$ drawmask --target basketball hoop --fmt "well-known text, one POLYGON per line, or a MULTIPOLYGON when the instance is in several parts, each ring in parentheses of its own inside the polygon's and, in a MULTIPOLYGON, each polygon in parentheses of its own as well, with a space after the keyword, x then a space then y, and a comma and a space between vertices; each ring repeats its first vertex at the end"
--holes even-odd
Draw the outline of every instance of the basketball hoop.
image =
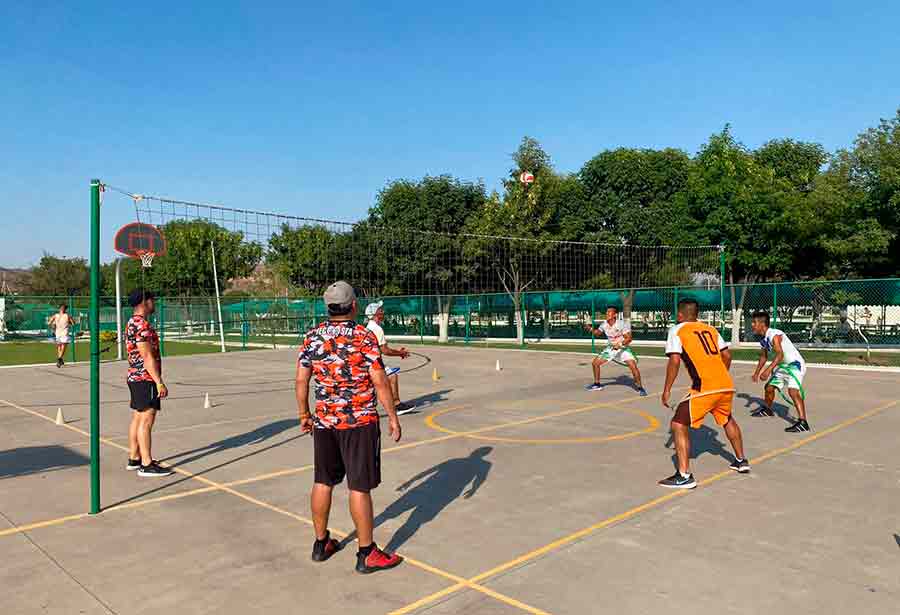
POLYGON ((164 256, 167 248, 165 239, 162 233, 155 225, 139 222, 124 225, 117 233, 114 242, 114 247, 116 251, 132 258, 140 259, 143 268, 151 268, 155 256, 164 256))

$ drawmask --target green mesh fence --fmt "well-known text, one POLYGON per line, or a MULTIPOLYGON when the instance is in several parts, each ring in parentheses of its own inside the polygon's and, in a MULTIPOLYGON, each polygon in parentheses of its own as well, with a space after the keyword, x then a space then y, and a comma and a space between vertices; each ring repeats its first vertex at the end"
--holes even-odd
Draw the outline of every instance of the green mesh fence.
MULTIPOLYGON (((749 343, 756 340, 750 329, 750 317, 755 310, 769 311, 775 327, 785 330, 797 344, 819 347, 900 346, 900 279, 778 283, 725 286, 724 319, 719 288, 687 287, 524 293, 520 307, 527 342, 591 340, 583 325, 601 320, 610 304, 629 316, 636 341, 662 341, 673 323, 677 300, 689 295, 701 304, 701 318, 719 328, 725 338, 749 343)), ((510 294, 497 294, 384 297, 386 334, 397 337, 467 341, 516 340, 516 307, 510 294)), ((226 296, 222 300, 222 331, 227 347, 295 344, 305 331, 326 317, 321 299, 278 297, 235 298, 226 296)), ((219 320, 215 297, 188 298, 159 297, 154 318, 165 339, 219 344, 219 320)), ((76 321, 76 340, 87 330, 88 297, 32 297, 14 296, 5 298, 6 339, 49 338, 47 319, 65 302, 76 321)), ((100 313, 100 331, 116 332, 115 298, 103 297, 100 313)), ((130 308, 122 307, 122 323, 128 320, 130 308)))

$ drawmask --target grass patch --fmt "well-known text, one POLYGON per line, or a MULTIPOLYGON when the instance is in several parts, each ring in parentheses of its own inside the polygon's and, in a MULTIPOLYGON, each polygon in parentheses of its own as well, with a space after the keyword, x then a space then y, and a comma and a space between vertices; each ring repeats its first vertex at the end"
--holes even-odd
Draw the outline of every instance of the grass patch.
MULTIPOLYGON (((10 341, 0 343, 0 365, 54 364, 56 360, 56 348, 55 344, 43 341, 10 341)), ((172 356, 217 353, 220 349, 219 345, 177 341, 171 340, 164 343, 166 357, 172 356)), ((74 345, 75 351, 75 361, 89 361, 90 345, 88 340, 80 340, 74 345)), ((101 345, 101 360, 115 360, 117 355, 115 345, 101 345)), ((64 358, 66 362, 73 362, 72 345, 67 348, 64 358)), ((241 351, 241 347, 228 347, 228 351, 241 351)))

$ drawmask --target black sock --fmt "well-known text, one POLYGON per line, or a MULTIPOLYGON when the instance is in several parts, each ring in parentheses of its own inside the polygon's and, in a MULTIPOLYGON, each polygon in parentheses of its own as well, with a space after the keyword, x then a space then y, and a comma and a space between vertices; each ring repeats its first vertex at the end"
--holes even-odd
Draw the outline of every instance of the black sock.
POLYGON ((326 531, 326 535, 325 538, 321 539, 321 540, 317 538, 315 542, 317 546, 323 546, 329 541, 330 537, 330 531, 326 531))
POLYGON ((359 547, 358 554, 364 557, 366 557, 373 551, 375 547, 375 543, 372 543, 365 547, 361 546, 359 547))

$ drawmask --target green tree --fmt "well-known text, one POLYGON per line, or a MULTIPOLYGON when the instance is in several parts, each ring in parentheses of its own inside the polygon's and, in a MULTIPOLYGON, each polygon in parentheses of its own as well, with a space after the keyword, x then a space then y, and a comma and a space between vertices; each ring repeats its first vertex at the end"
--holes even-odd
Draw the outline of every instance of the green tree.
POLYGON ((752 283, 764 277, 790 276, 806 233, 801 230, 809 227, 804 213, 798 208, 790 210, 772 168, 760 165, 751 153, 733 137, 727 125, 724 130, 711 136, 696 157, 690 173, 686 197, 690 213, 695 218, 703 221, 703 231, 710 243, 725 244, 729 279, 732 284, 731 300, 733 317, 732 340, 737 343, 746 292, 742 292, 738 301, 733 283, 752 283))
POLYGON ((337 233, 323 224, 293 228, 286 224, 270 238, 266 260, 276 273, 284 278, 302 294, 311 296, 320 294, 330 284, 343 275, 338 270, 337 233))
POLYGON ((370 210, 366 224, 372 240, 379 243, 371 252, 380 255, 379 264, 383 263, 400 294, 414 294, 427 293, 438 297, 439 339, 447 342, 449 331, 449 315, 454 295, 464 291, 474 271, 472 264, 465 259, 461 244, 460 233, 474 213, 484 204, 486 197, 484 184, 465 182, 448 175, 425 177, 419 181, 401 180, 391 183, 378 193, 375 204, 370 210))
MULTIPOLYGON (((215 246, 219 290, 223 292, 231 278, 248 276, 259 263, 262 257, 262 246, 255 242, 245 242, 243 233, 230 231, 214 223, 203 220, 174 220, 159 228, 167 240, 167 253, 154 259, 152 267, 143 269, 139 261, 128 259, 122 265, 124 293, 130 292, 133 288, 142 287, 168 297, 210 296, 214 294, 214 284, 211 245, 215 246)), ((114 264, 108 264, 103 271, 104 287, 107 292, 114 290, 114 264)))
POLYGON ((820 174, 829 157, 823 146, 817 143, 803 142, 790 139, 775 139, 767 142, 753 152, 753 158, 759 165, 771 169, 773 181, 782 182, 781 189, 787 191, 795 191, 803 193, 811 192, 817 178, 820 174))
POLYGON ((689 156, 680 150, 672 149, 657 150, 621 148, 602 152, 587 162, 578 173, 584 188, 590 232, 599 233, 631 245, 697 245, 699 224, 688 212, 683 194, 687 186, 691 163, 689 156))
POLYGON ((552 283, 566 275, 556 264, 566 256, 560 252, 565 246, 551 242, 560 239, 565 227, 566 213, 576 212, 582 200, 582 191, 577 178, 556 173, 553 168, 549 156, 534 139, 525 136, 512 156, 514 165, 503 183, 504 191, 502 197, 497 192, 490 196, 470 222, 470 231, 482 237, 472 237, 467 242, 466 251, 488 287, 495 279, 511 299, 518 340, 524 342, 524 322, 522 318, 523 294, 530 288, 552 283), (524 170, 534 174, 533 184, 522 184, 518 177, 524 170), (494 239, 509 237, 514 239, 494 239))
POLYGON ((80 258, 62 258, 44 253, 38 265, 30 269, 30 279, 28 283, 28 292, 36 295, 53 296, 86 295, 90 288, 90 274, 86 259, 80 258))
POLYGON ((846 208, 839 212, 832 201, 826 209, 837 233, 823 243, 830 258, 829 267, 831 271, 843 272, 852 271, 855 275, 872 276, 892 276, 900 273, 900 108, 893 117, 881 120, 877 126, 866 130, 857 137, 852 150, 838 152, 829 168, 823 189, 828 197, 838 193, 846 200, 846 208))

